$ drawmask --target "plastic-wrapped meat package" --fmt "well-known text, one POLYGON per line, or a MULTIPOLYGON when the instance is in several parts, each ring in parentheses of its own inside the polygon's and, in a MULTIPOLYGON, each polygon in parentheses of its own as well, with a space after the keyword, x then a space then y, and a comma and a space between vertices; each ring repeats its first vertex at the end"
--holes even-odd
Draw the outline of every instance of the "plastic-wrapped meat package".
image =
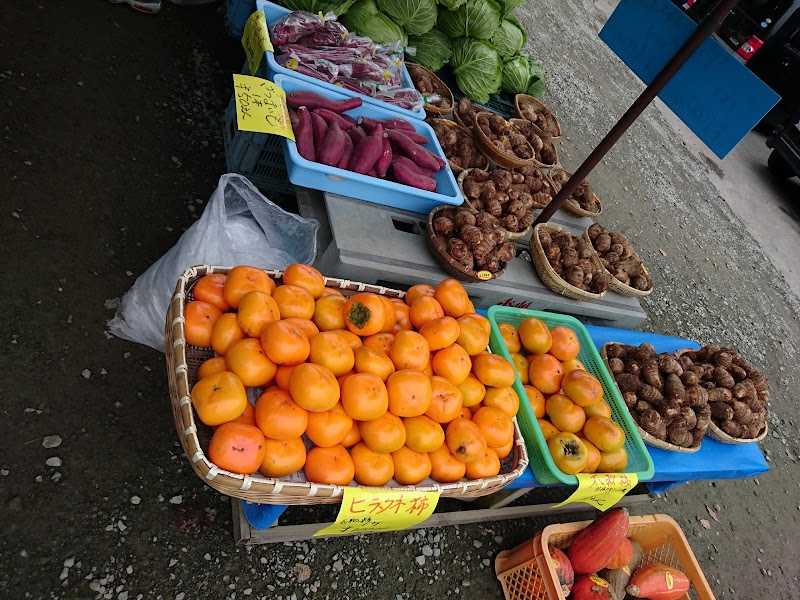
POLYGON ((338 66, 326 60, 319 58, 313 58, 305 57, 301 59, 296 53, 292 52, 287 53, 285 52, 275 56, 277 63, 295 72, 302 74, 331 83, 334 82, 338 75, 338 66))
POLYGON ((296 11, 286 15, 278 20, 270 29, 270 34, 273 45, 277 47, 282 47, 288 44, 291 44, 308 35, 323 29, 326 19, 317 15, 303 11, 296 11))
POLYGON ((305 35, 295 42, 300 45, 314 47, 333 47, 346 45, 345 43, 349 35, 351 35, 343 25, 337 21, 326 21, 321 29, 305 35))

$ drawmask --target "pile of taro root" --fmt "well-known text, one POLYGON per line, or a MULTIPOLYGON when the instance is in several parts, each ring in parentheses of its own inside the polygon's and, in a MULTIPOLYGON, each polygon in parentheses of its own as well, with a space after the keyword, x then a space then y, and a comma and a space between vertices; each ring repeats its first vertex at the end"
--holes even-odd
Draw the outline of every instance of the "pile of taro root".
MULTIPOLYGON (((574 202, 584 210, 590 212, 598 213, 601 209, 600 204, 596 197, 590 184, 584 179, 575 189, 567 202, 574 202)), ((564 171, 559 169, 555 169, 549 174, 559 189, 570 179, 570 175, 564 171)))
POLYGON ((474 119, 478 112, 481 112, 483 109, 475 105, 467 98, 463 97, 459 101, 457 105, 457 112, 465 127, 471 130, 474 126, 474 119))
POLYGON ((548 119, 545 111, 531 103, 523 103, 520 107, 521 117, 536 126, 541 131, 544 136, 549 137, 557 136, 559 132, 554 119, 548 119))
POLYGON ((537 228, 539 241, 550 265, 558 276, 571 285, 585 291, 595 294, 601 294, 605 292, 611 279, 611 275, 601 269, 591 260, 594 253, 591 243, 587 239, 577 237, 565 231, 549 231, 545 229, 537 228))
POLYGON ((488 113, 478 114, 475 121, 477 126, 490 141, 497 150, 508 155, 513 155, 521 159, 530 159, 534 157, 533 149, 526 138, 500 115, 488 113))
POLYGON ((657 354, 649 344, 636 347, 610 343, 606 348, 609 365, 631 413, 641 428, 656 438, 682 447, 693 448, 699 445, 710 421, 730 436, 743 439, 757 438, 766 425, 769 394, 764 374, 751 366, 736 350, 715 345, 708 345, 699 350, 686 351, 679 356, 667 353, 657 354))
POLYGON ((652 289, 652 280, 643 267, 642 261, 634 250, 626 236, 620 233, 606 231, 602 225, 595 223, 589 227, 588 234, 603 266, 608 270, 615 279, 622 283, 638 290, 645 291, 652 289))
POLYGON ((533 126, 528 120, 516 119, 512 123, 513 127, 526 138, 533 148, 536 160, 545 165, 555 165, 558 161, 554 143, 549 137, 545 136, 533 126))
POLYGON ((411 73, 411 78, 416 89, 422 94, 425 99, 425 103, 444 110, 448 110, 451 106, 449 98, 450 94, 446 88, 442 90, 442 85, 433 77, 427 72, 420 69, 414 69, 411 73), (438 98, 433 99, 427 96, 438 95, 438 98))
POLYGON ((461 183, 462 190, 469 204, 476 210, 483 211, 500 220, 501 226, 513 233, 524 231, 533 224, 533 208, 545 206, 552 198, 549 184, 544 174, 532 165, 513 170, 498 168, 490 172, 474 169, 465 176, 461 183))
POLYGON ((441 211, 433 223, 435 236, 443 242, 449 255, 469 270, 479 271, 484 270, 495 273, 505 268, 506 264, 517 255, 515 242, 507 240, 507 235, 499 220, 488 212, 461 207, 441 211))
POLYGON ((443 119, 430 118, 425 120, 433 129, 447 158, 451 165, 462 169, 481 168, 488 166, 488 160, 475 143, 471 135, 465 133, 463 129, 449 125, 450 122, 443 119))

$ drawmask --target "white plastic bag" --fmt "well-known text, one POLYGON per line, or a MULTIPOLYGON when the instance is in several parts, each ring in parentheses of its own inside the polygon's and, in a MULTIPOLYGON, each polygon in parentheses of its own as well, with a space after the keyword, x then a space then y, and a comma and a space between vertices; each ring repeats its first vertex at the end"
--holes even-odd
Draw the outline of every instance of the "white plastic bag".
POLYGON ((164 351, 164 326, 168 306, 179 276, 188 267, 204 264, 220 266, 250 265, 266 269, 282 269, 293 263, 312 264, 315 258, 318 222, 284 211, 265 197, 245 178, 236 174, 227 174, 220 178, 218 186, 200 218, 181 237, 175 246, 137 278, 133 286, 122 298, 115 317, 108 322, 109 331, 119 337, 147 345, 159 351, 164 351))

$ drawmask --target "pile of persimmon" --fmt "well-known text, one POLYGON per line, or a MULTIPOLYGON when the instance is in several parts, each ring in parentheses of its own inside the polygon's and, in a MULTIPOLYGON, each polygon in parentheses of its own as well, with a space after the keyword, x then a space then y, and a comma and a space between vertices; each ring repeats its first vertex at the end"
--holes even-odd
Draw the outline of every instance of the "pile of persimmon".
POLYGON ((602 385, 577 358, 580 352, 580 343, 574 331, 567 326, 556 326, 551 329, 540 319, 528 318, 521 323, 518 329, 510 323, 499 323, 498 326, 526 392, 526 398, 535 416, 556 466, 565 474, 623 471, 627 465, 624 430, 611 417, 611 408, 604 398, 602 385))
POLYGON ((269 477, 286 477, 302 469, 308 481, 346 486, 354 479, 363 486, 384 486, 393 479, 400 485, 414 485, 428 478, 444 483, 495 476, 500 472, 501 460, 513 452, 514 418, 520 402, 512 387, 516 375, 513 366, 501 357, 487 352, 491 324, 476 312, 462 284, 451 278, 434 287, 426 284, 414 285, 401 300, 364 292, 346 298, 337 290, 325 287, 324 278, 315 268, 296 263, 285 269, 280 286, 259 268, 236 266, 227 275, 211 274, 199 279, 192 289, 193 300, 185 305, 185 338, 188 345, 213 348, 216 356, 201 364, 190 398, 200 421, 216 428, 208 447, 208 458, 222 469, 245 475, 258 471, 269 477), (247 388, 258 388, 259 397, 254 407, 247 399, 247 388))

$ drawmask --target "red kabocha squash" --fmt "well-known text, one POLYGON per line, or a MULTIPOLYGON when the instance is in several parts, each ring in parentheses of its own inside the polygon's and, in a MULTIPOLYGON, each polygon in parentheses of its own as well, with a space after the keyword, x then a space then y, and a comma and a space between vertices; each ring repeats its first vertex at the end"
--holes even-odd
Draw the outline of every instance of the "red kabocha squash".
POLYGON ((626 589, 627 593, 633 598, 645 598, 651 600, 678 600, 687 592, 691 584, 687 576, 681 571, 662 563, 654 563, 641 568, 635 572, 626 589))
POLYGON ((566 555, 559 549, 549 545, 549 551, 552 563, 557 575, 560 586, 565 597, 568 596, 573 587, 574 581, 574 571, 570 561, 566 555))
POLYGON ((624 508, 616 508, 608 511, 579 532, 566 552, 576 575, 592 574, 606 567, 611 559, 618 551, 620 546, 626 538, 628 527, 628 511, 624 508))
POLYGON ((631 558, 633 552, 633 548, 629 539, 626 536, 622 541, 617 552, 612 556, 605 568, 610 569, 618 569, 626 566, 631 558))
POLYGON ((592 575, 579 578, 573 587, 571 600, 615 600, 611 594, 611 590, 608 582, 596 575, 592 575))

